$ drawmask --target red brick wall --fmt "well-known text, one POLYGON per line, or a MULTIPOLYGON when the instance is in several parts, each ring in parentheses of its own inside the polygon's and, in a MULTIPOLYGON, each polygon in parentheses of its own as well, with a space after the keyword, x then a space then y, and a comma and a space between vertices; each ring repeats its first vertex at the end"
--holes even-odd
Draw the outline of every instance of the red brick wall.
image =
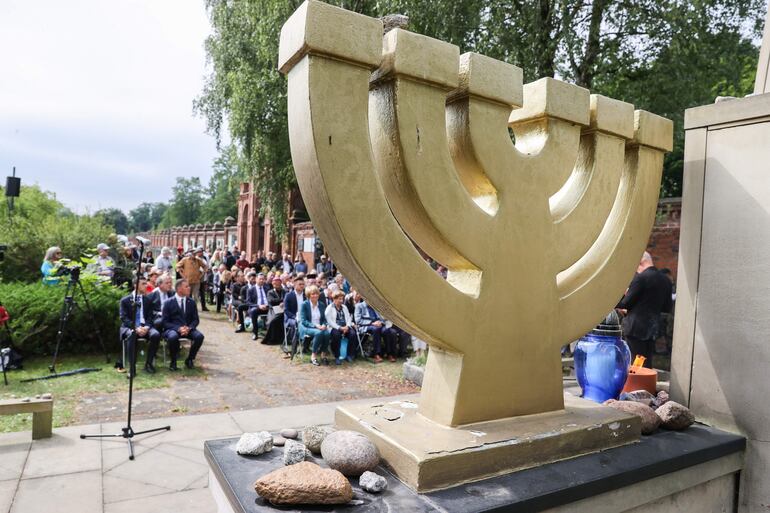
POLYGON ((681 208, 681 198, 666 198, 659 201, 655 224, 652 230, 648 244, 647 250, 653 257, 655 265, 658 269, 669 268, 676 280, 678 261, 681 208))

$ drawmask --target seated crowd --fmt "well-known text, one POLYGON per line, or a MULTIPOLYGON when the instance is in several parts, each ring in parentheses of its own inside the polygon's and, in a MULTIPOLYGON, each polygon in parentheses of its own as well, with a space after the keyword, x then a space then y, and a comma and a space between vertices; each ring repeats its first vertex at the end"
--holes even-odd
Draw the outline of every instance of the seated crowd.
POLYGON ((341 274, 334 274, 333 264, 325 255, 321 256, 314 269, 309 270, 301 254, 294 261, 285 253, 280 260, 272 252, 263 257, 261 252, 253 255, 251 262, 243 251, 233 263, 231 258, 237 251, 213 254, 212 263, 219 262, 211 278, 211 303, 215 305, 218 312, 224 309, 231 320, 237 324, 236 333, 246 332, 250 327, 252 340, 258 340, 260 325, 264 326, 265 334, 260 338, 263 344, 283 344, 286 350, 294 344, 308 344, 313 365, 328 364, 332 358, 337 365, 353 361, 365 341, 370 341, 371 349, 366 356, 378 363, 386 359, 392 362, 407 355, 410 341, 418 355, 426 348, 425 344, 383 317, 358 294, 341 274), (335 276, 329 283, 327 276, 335 276))
MULTIPOLYGON (((407 355, 410 342, 419 357, 427 345, 386 319, 369 304, 334 267, 333 262, 324 254, 311 270, 300 252, 293 261, 289 254, 257 253, 250 259, 236 248, 217 250, 210 255, 201 245, 187 252, 180 246, 173 257, 171 248, 163 247, 155 259, 151 250, 145 253, 140 264, 136 247, 128 245, 118 251, 116 257, 122 259, 122 266, 117 266, 107 244, 99 244, 97 257, 91 271, 102 279, 117 282, 117 268, 134 269, 141 264, 139 278, 134 277, 132 291, 120 301, 120 338, 130 363, 138 339, 145 339, 148 344, 144 368, 147 373, 155 373, 155 358, 162 339, 166 341, 171 357, 170 370, 176 371, 181 339, 190 340, 190 349, 184 365, 191 370, 205 336, 197 329, 199 324, 198 307, 207 312, 207 303, 215 305, 217 312, 225 311, 229 319, 237 324, 236 334, 250 330, 252 340, 259 340, 259 327, 264 326, 262 344, 282 344, 288 354, 288 347, 309 347, 312 365, 328 364, 331 356, 337 365, 352 361, 364 347, 370 348, 365 356, 377 363, 387 360, 393 362, 407 355)), ((44 282, 52 286, 61 280, 55 271, 56 261, 61 258, 61 249, 49 248, 41 270, 44 282)), ((123 360, 115 366, 123 370, 123 360)))

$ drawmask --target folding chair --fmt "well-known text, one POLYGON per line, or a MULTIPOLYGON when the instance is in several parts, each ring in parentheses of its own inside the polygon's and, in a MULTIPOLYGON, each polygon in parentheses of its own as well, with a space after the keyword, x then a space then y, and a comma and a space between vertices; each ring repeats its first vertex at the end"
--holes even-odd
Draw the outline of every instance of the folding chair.
MULTIPOLYGON (((371 340, 371 334, 365 331, 362 334, 359 329, 360 328, 356 328, 355 332, 358 344, 359 354, 362 357, 367 360, 369 360, 368 356, 364 349, 364 344, 367 340, 371 340)), ((363 328, 360 329, 363 330, 363 328)))
POLYGON ((284 323, 284 338, 282 346, 282 351, 287 354, 292 353, 292 348, 295 347, 297 336, 298 338, 298 329, 294 328, 292 332, 291 340, 289 340, 288 331, 289 331, 286 325, 284 323))
POLYGON ((265 333, 266 335, 267 329, 267 314, 259 314, 257 318, 257 325, 255 328, 255 333, 259 338, 259 332, 260 318, 262 321, 262 323, 264 327, 265 333))
POLYGON ((293 361, 294 357, 296 356, 298 347, 299 347, 299 356, 301 361, 305 351, 309 349, 309 343, 312 337, 305 335, 300 342, 298 333, 294 338, 292 345, 291 360, 293 361))

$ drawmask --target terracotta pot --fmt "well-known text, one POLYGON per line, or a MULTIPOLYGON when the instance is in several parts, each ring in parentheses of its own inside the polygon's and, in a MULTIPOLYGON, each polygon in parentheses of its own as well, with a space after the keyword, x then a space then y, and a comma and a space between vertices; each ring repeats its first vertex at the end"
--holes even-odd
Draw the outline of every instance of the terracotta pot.
POLYGON ((657 393, 657 371, 653 369, 649 369, 644 367, 630 367, 628 377, 622 392, 629 392, 637 390, 646 390, 654 395, 657 393))

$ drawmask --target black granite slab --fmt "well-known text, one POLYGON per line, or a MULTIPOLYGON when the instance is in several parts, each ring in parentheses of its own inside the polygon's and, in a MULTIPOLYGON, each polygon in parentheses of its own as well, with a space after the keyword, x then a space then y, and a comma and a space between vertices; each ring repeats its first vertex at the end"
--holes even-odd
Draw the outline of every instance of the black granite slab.
MULTIPOLYGON (((380 494, 371 494, 360 489, 356 479, 350 480, 354 490, 354 500, 349 504, 337 506, 278 507, 271 505, 257 496, 252 485, 256 479, 282 465, 283 448, 275 447, 271 453, 255 457, 240 456, 235 453, 236 438, 205 442, 205 454, 211 468, 235 511, 241 513, 262 513, 271 511, 392 512, 534 512, 570 503, 713 460, 745 449, 745 439, 737 435, 697 424, 684 431, 660 431, 644 438, 638 443, 456 487, 426 494, 418 494, 409 489, 382 467, 376 471, 388 479, 389 490, 380 494)), ((325 467, 320 457, 315 462, 325 467)))

